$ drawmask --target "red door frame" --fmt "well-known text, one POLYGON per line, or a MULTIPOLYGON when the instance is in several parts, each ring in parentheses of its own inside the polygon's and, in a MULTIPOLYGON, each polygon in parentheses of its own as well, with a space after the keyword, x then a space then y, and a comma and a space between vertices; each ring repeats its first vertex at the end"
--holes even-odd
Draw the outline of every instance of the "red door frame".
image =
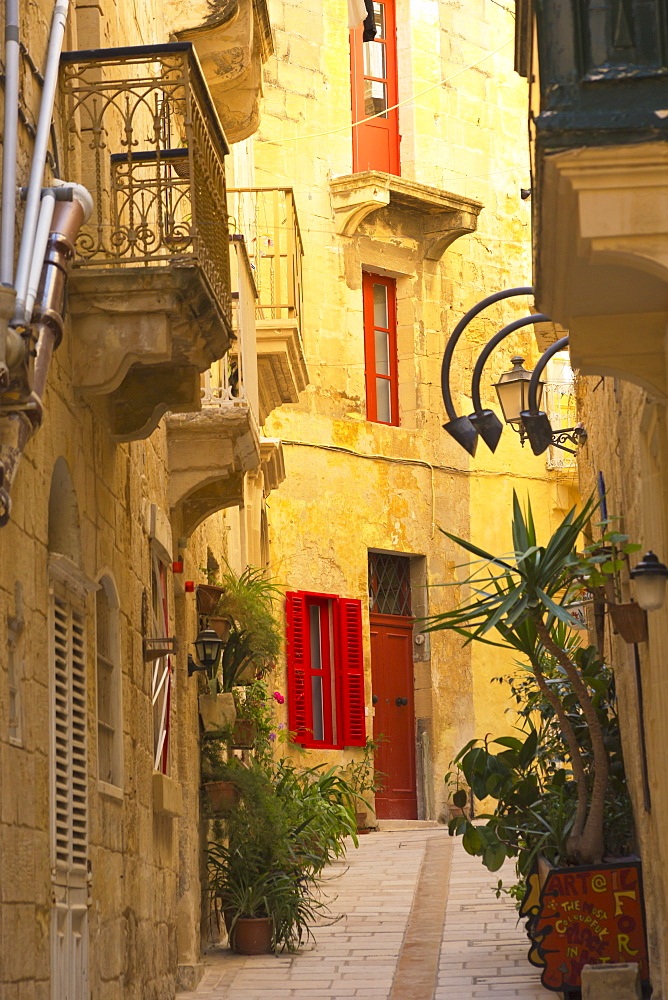
POLYGON ((390 383, 390 395, 391 417, 388 425, 399 426, 398 367, 396 304, 396 280, 364 271, 363 276, 363 310, 365 353, 365 370, 367 413, 367 419, 377 422, 388 423, 378 420, 376 382, 377 377, 387 378, 390 383), (375 326, 373 284, 381 284, 387 288, 388 316, 388 329, 375 326), (389 377, 377 373, 375 334, 376 328, 388 334, 389 377))
POLYGON ((381 743, 375 754, 375 767, 385 774, 385 786, 376 796, 376 815, 382 819, 417 819, 417 791, 414 696, 412 648, 413 618, 370 613, 370 624, 372 655, 372 692, 376 699, 374 717, 374 739, 382 733, 387 739, 381 743), (404 647, 406 659, 403 664, 405 677, 397 677, 386 669, 388 648, 382 637, 392 633, 397 637, 404 636, 406 641, 404 647), (396 705, 396 698, 406 698, 406 705, 396 705), (400 743, 397 739, 397 729, 403 736, 400 743), (396 777, 401 770, 404 780, 396 777), (379 654, 383 656, 383 663, 378 662, 379 654), (374 643, 374 635, 382 638, 374 643))
POLYGON ((350 32, 351 64, 352 117, 354 123, 361 122, 353 127, 353 172, 376 170, 400 176, 400 143, 398 109, 398 85, 395 0, 380 0, 385 13, 385 39, 378 37, 371 44, 383 44, 385 51, 385 77, 365 77, 364 62, 363 24, 350 32), (365 110, 364 93, 365 79, 386 85, 388 116, 368 118, 365 110))

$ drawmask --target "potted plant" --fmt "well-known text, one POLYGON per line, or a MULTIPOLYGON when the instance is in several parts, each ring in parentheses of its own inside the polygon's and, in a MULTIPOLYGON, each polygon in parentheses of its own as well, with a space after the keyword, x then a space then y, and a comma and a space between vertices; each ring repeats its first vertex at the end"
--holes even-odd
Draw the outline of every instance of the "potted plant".
POLYGON ((208 858, 209 888, 213 901, 225 918, 231 947, 242 953, 256 953, 260 950, 293 950, 312 934, 310 926, 326 908, 318 896, 321 866, 320 857, 308 849, 303 835, 313 818, 300 808, 298 818, 274 778, 256 763, 246 767, 238 764, 233 776, 241 791, 237 805, 231 805, 221 823, 223 837, 209 843, 208 858))
POLYGON ((227 622, 229 629, 226 648, 230 647, 227 662, 229 671, 234 674, 236 684, 249 683, 256 677, 262 677, 274 664, 280 652, 282 629, 273 612, 273 601, 280 593, 276 585, 266 579, 262 570, 248 565, 239 576, 228 568, 219 585, 223 591, 214 609, 214 616, 227 622))
MULTIPOLYGON (((494 741, 470 741, 455 760, 476 797, 496 799, 496 808, 484 825, 474 825, 467 816, 456 817, 451 823, 451 832, 463 833, 463 847, 495 872, 507 857, 518 857, 518 869, 535 887, 550 877, 548 859, 561 866, 577 866, 580 880, 563 879, 563 885, 584 885, 597 878, 608 853, 611 766, 605 697, 609 689, 602 676, 604 666, 598 648, 581 642, 582 623, 570 610, 624 564, 592 544, 579 554, 575 548, 596 506, 591 499, 577 515, 572 509, 543 547, 538 544, 530 503, 524 515, 515 494, 513 504, 513 551, 509 557, 488 553, 467 540, 444 534, 475 557, 474 568, 466 581, 475 596, 449 612, 431 617, 425 630, 452 629, 469 641, 483 642, 518 652, 531 674, 531 681, 552 718, 550 732, 535 727, 527 715, 524 738, 503 736, 494 741), (528 867, 540 851, 548 856, 539 873, 528 867)), ((530 916, 528 932, 541 928, 531 953, 540 960, 566 942, 559 929, 569 923, 556 917, 554 891, 550 900, 540 894, 539 910, 530 916), (552 920, 547 932, 542 913, 549 910, 552 920)), ((604 943, 591 953, 582 948, 554 974, 562 977, 558 985, 543 979, 548 988, 567 990, 579 987, 579 972, 585 961, 624 961, 613 947, 619 936, 607 931, 604 943)), ((603 523, 603 544, 614 544, 622 555, 635 549, 623 534, 607 531, 608 523, 603 523)))
POLYGON ((217 739, 209 738, 203 740, 201 746, 201 766, 202 788, 208 813, 213 816, 225 815, 230 806, 235 805, 239 798, 239 786, 236 780, 237 774, 235 767, 236 762, 227 760, 225 744, 217 739))
POLYGON ((374 794, 382 789, 385 775, 374 768, 373 757, 378 747, 385 737, 381 734, 376 738, 367 737, 362 753, 361 759, 352 759, 345 767, 344 774, 354 794, 353 804, 358 833, 369 833, 371 828, 368 824, 368 812, 372 808, 366 797, 370 794, 374 794))

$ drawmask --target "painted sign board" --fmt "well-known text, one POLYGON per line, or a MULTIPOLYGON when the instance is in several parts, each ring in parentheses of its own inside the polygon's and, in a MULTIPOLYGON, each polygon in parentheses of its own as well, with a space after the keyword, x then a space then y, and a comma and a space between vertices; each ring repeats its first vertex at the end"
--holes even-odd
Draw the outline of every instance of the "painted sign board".
POLYGON ((640 861, 626 860, 622 863, 596 866, 555 868, 544 863, 533 869, 527 881, 527 890, 520 911, 521 916, 527 917, 527 932, 532 943, 528 961, 542 969, 541 982, 546 989, 567 994, 579 989, 581 972, 584 964, 618 963, 635 962, 639 964, 644 996, 650 996, 640 861))

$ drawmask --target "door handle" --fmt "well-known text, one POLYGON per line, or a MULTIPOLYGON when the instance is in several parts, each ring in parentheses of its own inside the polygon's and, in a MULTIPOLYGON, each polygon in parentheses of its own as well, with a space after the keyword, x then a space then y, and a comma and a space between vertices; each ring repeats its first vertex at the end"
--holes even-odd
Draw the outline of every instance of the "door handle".
POLYGON ((408 700, 406 697, 402 698, 403 697, 397 697, 395 703, 398 707, 407 706, 408 702, 408 700))
POLYGON ((372 695, 372 704, 374 705, 379 701, 378 696, 374 695, 372 695))

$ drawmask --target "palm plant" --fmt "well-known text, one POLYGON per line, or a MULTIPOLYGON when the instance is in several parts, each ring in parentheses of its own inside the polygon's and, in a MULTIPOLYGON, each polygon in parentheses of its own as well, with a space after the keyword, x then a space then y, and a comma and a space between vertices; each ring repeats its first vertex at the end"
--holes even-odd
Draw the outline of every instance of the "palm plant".
MULTIPOLYGON (((568 750, 569 760, 577 790, 577 806, 566 841, 566 856, 575 863, 590 864, 600 861, 604 852, 603 828, 609 767, 603 729, 576 644, 570 641, 571 629, 582 629, 582 622, 573 615, 573 607, 588 589, 598 586, 622 565, 598 545, 586 547, 582 555, 575 548, 597 505, 591 498, 577 515, 574 508, 569 512, 544 546, 538 545, 530 502, 524 514, 514 493, 512 526, 513 552, 509 557, 500 557, 479 548, 471 542, 446 532, 446 536, 476 557, 476 568, 466 581, 474 596, 453 610, 430 618, 425 630, 453 629, 470 641, 478 641, 516 650, 528 660, 542 696, 552 707, 568 750), (582 711, 589 733, 591 751, 587 759, 562 696, 546 676, 547 663, 559 665, 582 711), (494 629, 501 642, 488 638, 494 629)), ((622 553, 635 550, 624 535, 608 531, 601 540, 619 546, 622 553)))

